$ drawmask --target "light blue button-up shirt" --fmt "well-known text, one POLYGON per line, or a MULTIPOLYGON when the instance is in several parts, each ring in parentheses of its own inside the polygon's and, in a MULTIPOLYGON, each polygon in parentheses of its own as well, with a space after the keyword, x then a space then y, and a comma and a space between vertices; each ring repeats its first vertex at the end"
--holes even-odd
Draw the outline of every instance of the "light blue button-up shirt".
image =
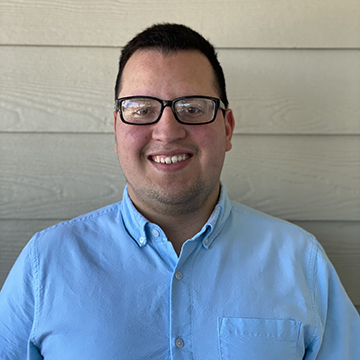
POLYGON ((162 229, 144 218, 134 207, 125 188, 123 201, 45 230, 35 235, 18 258, 0 294, 0 360, 7 360, 76 360, 198 359, 281 360, 360 360, 360 318, 344 290, 335 271, 318 242, 308 233, 293 225, 230 201, 224 189, 211 216, 198 234, 186 241, 178 257, 162 229))

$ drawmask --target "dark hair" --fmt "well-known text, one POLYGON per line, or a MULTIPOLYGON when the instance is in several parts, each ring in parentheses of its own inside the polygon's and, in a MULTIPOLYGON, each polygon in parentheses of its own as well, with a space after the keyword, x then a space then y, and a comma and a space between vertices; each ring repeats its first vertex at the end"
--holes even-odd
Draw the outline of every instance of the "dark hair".
POLYGON ((178 24, 172 24, 166 23, 164 24, 156 24, 146 29, 134 37, 122 50, 119 62, 119 70, 116 81, 115 90, 115 100, 120 92, 122 73, 127 62, 136 51, 142 49, 152 49, 167 53, 192 50, 199 51, 204 54, 211 64, 215 75, 216 86, 219 92, 219 97, 228 108, 228 101, 226 93, 226 89, 225 80, 222 68, 219 62, 213 45, 198 33, 186 26, 178 24))

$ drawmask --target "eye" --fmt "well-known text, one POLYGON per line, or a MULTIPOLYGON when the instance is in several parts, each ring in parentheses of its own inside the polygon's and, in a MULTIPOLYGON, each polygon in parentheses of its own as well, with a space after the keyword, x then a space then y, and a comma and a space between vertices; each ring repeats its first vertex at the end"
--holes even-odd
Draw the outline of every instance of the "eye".
POLYGON ((133 110, 133 115, 141 116, 145 116, 151 113, 152 111, 153 113, 153 109, 148 107, 138 107, 133 110))
POLYGON ((122 109, 125 116, 135 118, 143 118, 151 116, 156 113, 156 110, 151 102, 152 101, 138 101, 131 100, 123 104, 123 108, 122 109))
POLYGON ((184 107, 184 111, 185 109, 189 114, 194 115, 201 114, 203 112, 202 108, 193 106, 188 106, 190 107, 184 107))
POLYGON ((176 105, 178 113, 182 116, 191 117, 195 117, 203 115, 204 111, 204 109, 201 103, 192 99, 188 99, 178 102, 176 105))

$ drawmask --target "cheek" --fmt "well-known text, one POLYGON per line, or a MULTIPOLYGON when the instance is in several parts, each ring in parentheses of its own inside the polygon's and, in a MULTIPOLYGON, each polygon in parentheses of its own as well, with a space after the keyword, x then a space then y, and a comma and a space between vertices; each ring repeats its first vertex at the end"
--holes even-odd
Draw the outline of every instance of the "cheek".
POLYGON ((200 149, 204 153, 203 155, 215 156, 219 157, 219 155, 225 152, 226 148, 226 139, 224 129, 219 127, 215 127, 217 128, 207 129, 207 131, 201 131, 197 133, 194 137, 200 149))
POLYGON ((125 160, 133 159, 134 157, 139 155, 144 147, 147 143, 150 137, 146 129, 129 125, 124 127, 118 127, 117 132, 117 150, 119 157, 125 160))
POLYGON ((202 152, 202 155, 205 160, 207 168, 217 172, 222 168, 224 162, 226 149, 226 141, 225 134, 221 133, 220 128, 219 131, 211 134, 207 134, 207 138, 203 140, 203 143, 199 143, 199 146, 202 152))

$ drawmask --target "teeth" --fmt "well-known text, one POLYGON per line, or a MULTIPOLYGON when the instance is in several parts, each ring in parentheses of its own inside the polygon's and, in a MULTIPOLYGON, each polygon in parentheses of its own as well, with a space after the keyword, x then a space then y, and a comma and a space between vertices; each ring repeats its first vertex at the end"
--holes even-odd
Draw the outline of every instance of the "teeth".
POLYGON ((176 163, 187 159, 187 155, 183 154, 185 155, 174 156, 170 157, 165 157, 155 156, 153 160, 157 163, 165 163, 167 164, 176 163))

